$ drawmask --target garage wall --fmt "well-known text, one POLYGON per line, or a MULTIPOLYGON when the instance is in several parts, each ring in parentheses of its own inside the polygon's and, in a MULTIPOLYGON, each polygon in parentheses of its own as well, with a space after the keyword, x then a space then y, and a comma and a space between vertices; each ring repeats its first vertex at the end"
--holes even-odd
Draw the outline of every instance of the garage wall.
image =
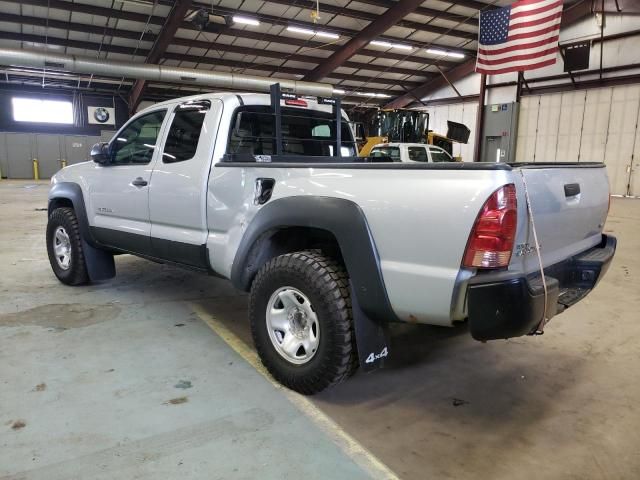
POLYGON ((603 162, 607 165, 612 194, 640 196, 640 130, 637 125, 640 120, 640 84, 597 89, 573 91, 546 95, 526 96, 521 99, 516 155, 516 162, 549 162, 568 161, 581 162, 590 161, 603 162))
POLYGON ((40 178, 48 178, 58 171, 63 164, 63 160, 69 165, 89 160, 89 153, 91 148, 95 143, 110 139, 115 131, 105 130, 98 135, 64 135, 33 133, 0 132, 0 171, 3 178, 26 179, 33 179, 33 159, 38 158, 40 178))
POLYGON ((477 109, 477 102, 471 102, 469 103, 464 103, 436 106, 431 106, 424 109, 430 114, 429 123, 429 128, 439 134, 446 135, 447 131, 447 120, 453 121, 465 124, 471 131, 468 144, 453 143, 453 152, 454 156, 462 156, 463 161, 473 161, 473 154, 475 138, 475 129, 477 109))

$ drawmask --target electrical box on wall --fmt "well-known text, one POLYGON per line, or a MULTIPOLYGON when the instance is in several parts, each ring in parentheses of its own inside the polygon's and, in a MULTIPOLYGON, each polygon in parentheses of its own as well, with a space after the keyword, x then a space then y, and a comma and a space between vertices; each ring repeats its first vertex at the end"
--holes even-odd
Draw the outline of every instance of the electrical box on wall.
POLYGON ((480 160, 486 162, 501 162, 499 163, 512 162, 515 160, 515 144, 517 137, 518 104, 514 102, 512 103, 507 103, 487 105, 484 108, 483 140, 480 160))

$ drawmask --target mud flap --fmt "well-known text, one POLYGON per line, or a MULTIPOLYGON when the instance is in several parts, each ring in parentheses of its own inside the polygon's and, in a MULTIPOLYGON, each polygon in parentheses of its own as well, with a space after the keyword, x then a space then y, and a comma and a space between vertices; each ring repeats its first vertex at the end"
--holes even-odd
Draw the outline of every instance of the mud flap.
POLYGON ((354 293, 353 285, 351 285, 352 312, 356 337, 356 342, 360 364, 360 368, 365 372, 370 372, 378 369, 384 367, 390 353, 389 346, 389 342, 388 325, 377 322, 368 317, 361 309, 358 302, 357 297, 354 293))
POLYGON ((89 277, 92 282, 109 279, 115 277, 115 262, 112 254, 100 249, 95 248, 90 245, 83 239, 82 244, 87 270, 89 277))

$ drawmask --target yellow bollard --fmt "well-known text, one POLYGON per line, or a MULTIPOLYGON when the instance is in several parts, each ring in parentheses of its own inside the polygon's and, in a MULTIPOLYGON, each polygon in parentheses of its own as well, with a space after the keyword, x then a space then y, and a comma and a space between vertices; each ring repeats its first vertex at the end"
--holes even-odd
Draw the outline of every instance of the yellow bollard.
POLYGON ((62 159, 61 162, 61 168, 65 168, 67 165, 67 161, 66 159, 62 159))
POLYGON ((34 158, 33 161, 33 170, 34 180, 39 180, 39 164, 37 158, 34 158))

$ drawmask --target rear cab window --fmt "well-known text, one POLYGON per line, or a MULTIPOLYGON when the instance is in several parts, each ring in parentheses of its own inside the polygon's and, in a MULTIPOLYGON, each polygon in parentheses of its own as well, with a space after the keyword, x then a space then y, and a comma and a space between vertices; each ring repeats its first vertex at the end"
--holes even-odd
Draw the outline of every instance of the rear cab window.
POLYGON ((409 160, 419 162, 428 162, 428 158, 427 153, 425 147, 408 147, 408 154, 409 160))
POLYGON ((437 147, 430 147, 430 154, 433 162, 454 162, 455 160, 445 151, 437 147))
POLYGON ((202 101, 188 102, 177 106, 169 129, 164 147, 162 158, 163 163, 172 163, 186 161, 192 159, 196 154, 203 125, 205 116, 211 106, 211 102, 207 100, 202 101))
MULTIPOLYGON (((331 113, 308 109, 302 109, 282 107, 281 114, 281 119, 283 143, 283 154, 311 156, 333 156, 336 142, 336 125, 331 113)), ((227 149, 227 154, 271 155, 275 155, 275 122, 270 106, 246 106, 237 109, 232 122, 227 149)), ((341 126, 341 150, 340 155, 345 157, 357 155, 356 145, 349 124, 343 119, 341 126)))

